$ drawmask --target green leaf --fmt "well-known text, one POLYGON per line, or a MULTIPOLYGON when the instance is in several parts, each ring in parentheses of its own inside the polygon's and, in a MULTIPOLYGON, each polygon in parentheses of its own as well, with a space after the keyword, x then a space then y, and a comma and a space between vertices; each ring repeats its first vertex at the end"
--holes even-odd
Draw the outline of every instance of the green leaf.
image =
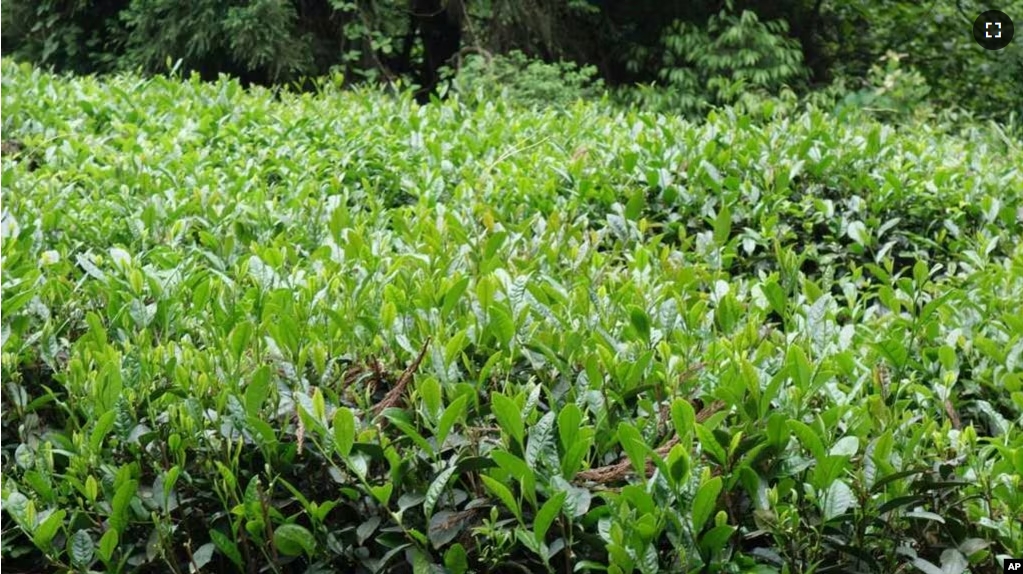
POLYGON ((50 514, 37 526, 32 534, 32 538, 33 542, 36 546, 44 551, 49 551, 52 540, 62 525, 63 527, 63 521, 66 515, 66 511, 62 509, 58 509, 50 514))
POLYGON ((575 442, 581 428, 583 417, 581 409, 574 403, 569 403, 564 406, 558 414, 558 427, 560 443, 563 450, 567 451, 575 442))
POLYGON ((344 458, 348 457, 350 453, 356 437, 356 425, 354 415, 350 409, 342 406, 335 411, 332 423, 335 447, 340 455, 344 458))
POLYGON ((761 284, 761 288, 771 307, 780 317, 785 318, 787 307, 787 297, 782 287, 774 280, 761 284))
POLYGON ((969 571, 969 563, 966 557, 955 548, 948 548, 943 551, 940 557, 942 570, 943 574, 962 574, 969 571))
POLYGON ((484 261, 492 260, 498 251, 503 245, 508 236, 508 232, 498 231, 490 235, 484 247, 483 256, 484 261))
POLYGON ((445 293, 442 306, 441 316, 446 317, 451 313, 466 290, 470 281, 470 277, 464 277, 452 285, 445 293))
POLYGON ((801 347, 797 345, 790 345, 787 353, 786 362, 790 375, 798 388, 805 391, 810 388, 812 373, 810 364, 805 353, 801 347))
POLYGON ((226 535, 220 531, 212 528, 209 532, 210 538, 220 552, 226 556, 238 569, 243 569, 242 555, 235 542, 226 535))
POLYGON ((5 313, 9 316, 11 316, 33 300, 37 294, 36 289, 30 289, 13 296, 3 301, 2 307, 5 313))
POLYGON ((869 246, 871 242, 870 239, 870 235, 864 223, 860 221, 853 221, 849 223, 847 230, 847 235, 858 244, 865 246, 869 246))
POLYGON ((592 495, 589 489, 573 485, 563 478, 555 476, 551 481, 552 485, 557 491, 566 493, 566 498, 563 510, 569 516, 575 518, 579 518, 585 515, 589 510, 592 499, 592 495))
POLYGON ((215 545, 211 543, 208 543, 201 546, 192 553, 192 562, 197 570, 201 571, 212 559, 215 549, 215 545))
POLYGON ((618 435, 620 444, 630 460, 636 473, 640 476, 646 476, 646 454, 649 449, 639 431, 632 425, 623 421, 618 425, 618 435))
POLYGON ((543 453, 550 449, 555 449, 554 438, 554 431, 555 413, 549 412, 542 417, 529 429, 529 437, 525 451, 525 461, 530 467, 535 467, 540 460, 543 453))
POLYGON ((629 309, 630 315, 630 321, 633 327, 645 343, 649 344, 651 335, 650 319, 646 312, 641 307, 633 306, 629 309))
POLYGON ((489 310, 491 318, 488 329, 496 338, 500 347, 504 349, 510 349, 513 338, 514 338, 516 329, 514 321, 510 313, 505 310, 505 306, 501 305, 494 305, 489 310))
POLYGON ((709 555, 722 551, 736 530, 735 526, 721 525, 712 528, 702 535, 699 543, 702 550, 709 555))
POLYGON ((116 411, 111 409, 99 417, 93 430, 90 436, 90 447, 93 453, 100 453, 103 441, 107 435, 113 428, 116 416, 116 411))
POLYGON ((521 481, 534 479, 534 474, 532 468, 522 459, 500 448, 491 451, 490 456, 499 467, 507 472, 514 478, 521 481))
POLYGON ((88 531, 84 529, 80 529, 75 532, 69 540, 69 553, 73 564, 82 568, 86 568, 91 565, 94 559, 94 554, 95 546, 93 540, 88 531))
POLYGON ((822 510, 823 516, 825 521, 829 521, 843 514, 857 502, 854 494, 850 487, 842 480, 834 480, 823 497, 822 510))
POLYGON ((393 490, 393 483, 390 482, 383 485, 375 486, 371 487, 370 490, 373 495, 381 504, 386 505, 388 504, 393 490))
POLYGON ((859 439, 855 436, 846 436, 836 442, 829 451, 829 455, 836 456, 846 456, 850 457, 855 456, 859 448, 859 439))
POLYGON ((716 508, 717 499, 722 489, 722 481, 721 477, 714 477, 709 480, 700 486, 693 500, 691 513, 694 532, 698 532, 702 531, 704 525, 716 508))
POLYGON ((101 560, 106 563, 110 562, 117 547, 119 542, 118 532, 116 530, 110 529, 101 537, 98 548, 98 554, 101 560))
POLYGON ((878 343, 874 343, 874 348, 878 350, 883 357, 889 361, 889 363, 897 369, 902 369, 907 365, 909 358, 909 351, 904 344, 894 337, 890 337, 878 343))
POLYGON ((669 452, 667 459, 667 463, 672 481, 677 485, 683 485, 688 478, 691 466, 691 461, 688 453, 681 444, 675 444, 669 452))
POLYGON ((165 511, 169 511, 170 496, 176 483, 181 471, 181 467, 176 465, 164 473, 162 491, 159 493, 161 497, 160 502, 162 507, 165 511))
POLYGON ((451 477, 457 471, 457 457, 449 462, 450 466, 441 472, 431 483, 427 490, 424 501, 424 513, 427 518, 431 517, 436 504, 451 477))
POLYGON ((468 556, 463 546, 459 543, 455 543, 444 553, 444 565, 451 574, 465 574, 469 569, 468 556))
MULTIPOLYGON (((492 309, 497 286, 496 281, 492 275, 484 275, 477 280, 476 292, 479 303, 483 308, 488 310, 492 309)), ((488 245, 493 239, 488 241, 488 245)), ((491 237, 496 237, 496 235, 491 237)))
POLYGON ((468 395, 463 394, 453 401, 444 411, 438 424, 438 428, 436 438, 438 447, 442 448, 447 437, 456 422, 464 416, 469 399, 468 395))
POLYGON ((88 312, 86 315, 86 321, 89 326, 93 340, 101 347, 105 347, 107 344, 107 332, 103 325, 101 318, 95 312, 88 312))
POLYGON ((322 424, 326 424, 326 408, 325 399, 322 390, 318 386, 314 391, 312 397, 313 414, 317 421, 321 422, 322 424))
POLYGON ((434 449, 430 444, 416 429, 407 419, 407 415, 399 409, 395 408, 388 408, 383 411, 384 417, 392 424, 400 430, 415 443, 418 448, 432 458, 436 454, 434 449))
POLYGON ((808 449, 817 461, 823 460, 825 456, 825 450, 824 445, 821 439, 813 429, 804 423, 794 420, 788 420, 788 426, 791 431, 798 439, 803 446, 808 449))
POLYGON ((514 400, 499 393, 494 393, 491 398, 491 404, 493 412, 500 427, 507 433, 521 446, 522 445, 525 431, 520 409, 514 400))
POLYGON ((722 465, 728 464, 728 457, 723 447, 714 435, 714 433, 708 429, 702 424, 697 423, 694 427, 701 446, 705 452, 709 454, 715 461, 722 465))
POLYGON ((732 226, 731 211, 727 203, 722 202, 721 208, 719 209, 714 221, 713 235, 715 242, 719 245, 723 245, 727 244, 731 233, 732 226))
MULTIPOLYGON (((441 387, 439 381, 434 377, 428 377, 418 382, 417 391, 422 399, 427 419, 433 421, 438 416, 443 405, 443 400, 441 387)), ((437 350, 438 346, 433 348, 437 350)))
POLYGON ((111 504, 112 509, 110 517, 110 523, 112 528, 120 533, 123 533, 128 524, 128 518, 127 514, 130 503, 136 492, 138 485, 138 481, 132 480, 127 480, 118 486, 111 504))
POLYGON ((696 423, 696 419, 695 412, 691 404, 686 400, 680 398, 673 401, 671 407, 671 417, 676 431, 681 441, 685 442, 686 438, 691 436, 694 431, 696 423))
POLYGON ((274 544, 280 553, 289 556, 298 556, 304 552, 307 556, 312 556, 315 550, 315 541, 310 531, 301 525, 295 524, 284 524, 277 527, 274 532, 273 537, 274 544))
POLYGON ((811 484, 818 489, 822 489, 827 487, 845 472, 849 465, 849 457, 845 456, 826 455, 818 461, 811 474, 811 484))
POLYGON ((21 528, 30 534, 36 526, 37 515, 34 502, 28 499, 22 494, 15 492, 9 496, 5 507, 14 518, 21 528))
POLYGON ((534 519, 534 533, 537 544, 542 543, 546 536, 547 531, 560 512, 567 496, 567 492, 561 491, 548 499, 537 513, 534 519))
POLYGON ((511 492, 507 487, 498 481, 491 477, 483 474, 481 477, 487 489, 499 499, 509 511, 511 511, 521 524, 523 523, 520 509, 518 504, 511 492))
POLYGON ((228 345, 231 350, 233 359, 236 363, 240 362, 245 351, 248 347, 254 331, 254 327, 250 321, 244 321, 237 324, 228 336, 228 345))
POLYGON ((645 207, 646 207, 646 199, 644 190, 640 189, 636 189, 633 193, 626 204, 624 214, 627 219, 634 221, 638 221, 642 215, 645 207))

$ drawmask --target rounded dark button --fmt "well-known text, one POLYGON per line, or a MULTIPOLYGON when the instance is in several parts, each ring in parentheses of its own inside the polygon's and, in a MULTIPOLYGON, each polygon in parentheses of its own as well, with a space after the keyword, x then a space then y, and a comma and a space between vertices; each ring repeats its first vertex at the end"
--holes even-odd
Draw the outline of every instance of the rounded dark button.
POLYGON ((1014 37, 1014 25, 1010 17, 1003 12, 996 10, 990 10, 984 12, 977 17, 973 25, 973 35, 978 44, 988 50, 999 50, 1006 47, 1014 37))

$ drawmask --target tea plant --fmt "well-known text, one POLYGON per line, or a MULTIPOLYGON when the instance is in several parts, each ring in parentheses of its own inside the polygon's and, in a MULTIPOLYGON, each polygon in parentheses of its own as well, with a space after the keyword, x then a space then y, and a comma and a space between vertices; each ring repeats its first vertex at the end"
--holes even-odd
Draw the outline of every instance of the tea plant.
POLYGON ((1005 557, 1022 556, 1023 374, 1023 180, 1021 144, 998 125, 887 125, 863 118, 849 122, 781 100, 713 111, 704 123, 580 102, 559 111, 512 109, 500 103, 449 101, 420 107, 411 96, 340 90, 327 81, 316 96, 175 78, 66 78, 3 62, 4 140, 2 229, 3 557, 13 569, 127 572, 529 571, 690 572, 992 572, 1005 557))

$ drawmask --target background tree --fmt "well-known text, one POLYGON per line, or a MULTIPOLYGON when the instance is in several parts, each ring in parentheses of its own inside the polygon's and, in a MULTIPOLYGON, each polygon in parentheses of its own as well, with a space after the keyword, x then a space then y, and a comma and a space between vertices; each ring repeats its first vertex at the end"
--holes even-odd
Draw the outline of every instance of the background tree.
MULTIPOLYGON (((1023 49, 1018 42, 996 53, 983 50, 971 39, 971 20, 987 7, 970 0, 934 0, 924 3, 889 0, 788 0, 766 4, 745 0, 711 0, 695 2, 576 0, 82 0, 10 0, 3 4, 2 53, 76 74, 138 69, 151 73, 166 72, 168 59, 211 79, 224 72, 258 84, 298 83, 339 70, 351 82, 401 79, 420 85, 416 97, 425 102, 438 86, 442 66, 458 66, 457 54, 480 53, 501 57, 516 51, 531 59, 554 64, 565 60, 594 68, 602 82, 615 88, 653 83, 667 90, 653 99, 684 111, 728 102, 721 92, 751 87, 775 92, 784 84, 803 92, 838 82, 838 90, 853 93, 868 87, 870 71, 889 50, 904 54, 898 65, 923 77, 930 100, 939 107, 958 106, 986 116, 1023 108, 1023 49), (710 78, 721 78, 713 88, 705 89, 710 78)), ((1013 0, 1003 10, 1023 15, 1023 1, 1013 0)))

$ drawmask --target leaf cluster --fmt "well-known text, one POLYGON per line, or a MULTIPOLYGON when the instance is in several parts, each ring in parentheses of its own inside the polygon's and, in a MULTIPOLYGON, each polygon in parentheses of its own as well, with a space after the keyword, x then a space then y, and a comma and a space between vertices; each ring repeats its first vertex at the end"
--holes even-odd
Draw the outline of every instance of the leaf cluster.
POLYGON ((411 96, 322 84, 317 95, 242 88, 238 82, 131 76, 68 78, 3 61, 3 120, 2 193, 2 498, 6 521, 1 555, 15 569, 86 571, 463 572, 523 568, 552 572, 861 572, 994 570, 1004 557, 1023 555, 1018 517, 1023 513, 1023 316, 1023 179, 1020 143, 996 124, 959 127, 923 123, 898 129, 858 115, 845 118, 782 100, 711 112, 703 123, 582 101, 559 111, 450 100, 420 107, 411 96))

